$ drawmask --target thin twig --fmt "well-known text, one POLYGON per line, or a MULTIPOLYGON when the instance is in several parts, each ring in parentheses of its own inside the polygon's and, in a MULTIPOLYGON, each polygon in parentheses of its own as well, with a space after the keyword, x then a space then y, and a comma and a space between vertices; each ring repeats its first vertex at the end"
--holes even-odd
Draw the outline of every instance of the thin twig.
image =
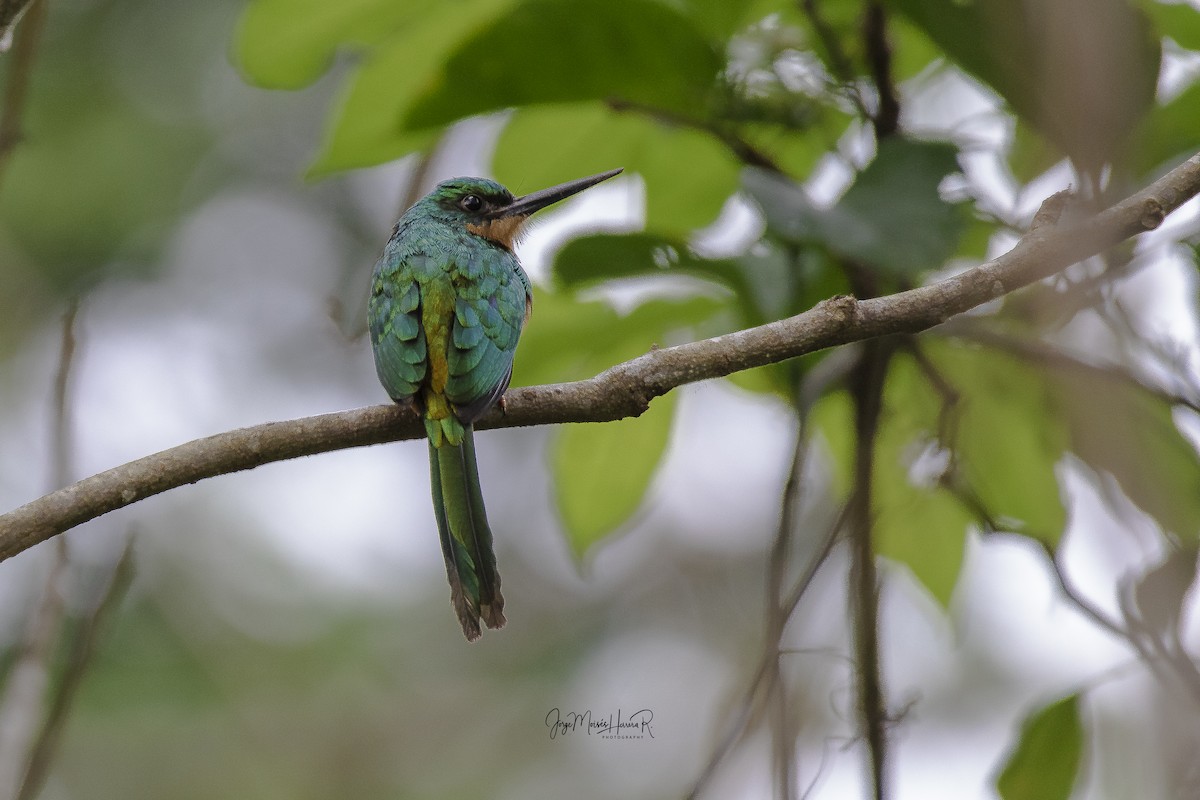
POLYGON ((878 142, 898 132, 901 109, 898 95, 891 72, 892 54, 887 38, 886 12, 878 0, 874 0, 867 5, 863 25, 863 35, 867 60, 878 95, 878 107, 871 118, 878 142))
POLYGON ((123 551, 111 570, 107 584, 89 613, 74 626, 64 670, 57 685, 45 719, 31 750, 17 800, 34 800, 41 791, 58 746, 70 711, 91 661, 100 632, 126 593, 133 576, 133 551, 134 533, 130 531, 123 551))
MULTIPOLYGON (((62 584, 67 572, 68 560, 65 537, 56 540, 38 605, 33 611, 21 650, 9 674, 0 703, 0 798, 18 798, 27 765, 42 726, 54 650, 60 634, 65 607, 62 584)), ((63 316, 59 361, 53 387, 50 439, 52 486, 66 482, 70 474, 69 456, 71 449, 68 392, 76 347, 74 329, 79 304, 73 300, 63 316)))
POLYGON ((796 439, 789 474, 781 499, 780 523, 769 555, 766 598, 767 622, 760 662, 738 706, 738 712, 710 757, 688 796, 693 799, 700 794, 725 758, 746 734, 762 700, 770 703, 774 713, 777 781, 784 799, 794 796, 794 766, 791 762, 797 738, 788 720, 778 718, 787 711, 780 671, 780 657, 797 651, 782 646, 782 635, 788 621, 832 550, 845 518, 844 506, 808 561, 803 572, 786 596, 782 593, 784 576, 797 526, 804 467, 808 451, 808 416, 817 398, 842 381, 855 362, 831 356, 805 373, 798 386, 793 403, 797 421, 796 439), (782 743, 789 743, 785 754, 782 743))
MULTIPOLYGON (((720 765, 749 730, 751 721, 759 710, 761 696, 773 662, 780 654, 790 654, 797 651, 780 647, 778 642, 765 641, 763 652, 755 672, 737 705, 738 712, 730 722, 724 735, 714 749, 700 775, 686 796, 690 800, 695 800, 707 785, 720 765)), ((834 521, 826 530, 818 548, 808 562, 804 571, 782 604, 782 617, 789 619, 830 554, 845 522, 847 508, 843 506, 834 521)))
POLYGON ((786 718, 788 711, 785 688, 780 673, 780 641, 788 616, 780 602, 782 583, 796 519, 804 460, 807 451, 803 417, 797 417, 796 439, 790 471, 782 495, 780 520, 768 559, 765 605, 767 618, 763 655, 739 706, 739 712, 731 723, 725 735, 714 749, 687 797, 697 798, 723 761, 748 730, 761 696, 771 712, 772 737, 775 748, 774 757, 779 795, 782 800, 790 799, 792 748, 787 744, 795 740, 789 737, 790 726, 786 718))
POLYGON ((845 88, 845 93, 863 118, 870 119, 872 116, 862 96, 853 64, 839 41, 837 34, 821 14, 815 0, 801 0, 800 9, 807 18, 817 39, 825 50, 833 77, 845 88))
POLYGON ((709 120, 689 116, 676 112, 647 105, 621 98, 610 98, 607 102, 608 107, 614 111, 639 113, 666 125, 697 130, 715 137, 744 165, 758 167, 781 175, 786 174, 780 165, 767 154, 727 126, 709 120))
MULTIPOLYGON (((1196 155, 1135 195, 1093 216, 1032 231, 1007 253, 977 267, 932 284, 881 297, 859 300, 846 296, 832 298, 799 315, 757 327, 673 347, 657 349, 584 381, 509 390, 505 411, 493 410, 476 424, 477 430, 570 422, 604 422, 642 414, 652 400, 682 385, 778 362, 837 345, 900 333, 914 333, 938 325, 958 314, 1048 276, 1132 236, 1158 227, 1169 213, 1200 192, 1200 155, 1196 155)), ((204 438, 116 467, 54 492, 0 516, 0 559, 7 558, 74 526, 147 497, 196 481, 305 455, 424 436, 423 426, 407 409, 394 405, 370 407, 241 429, 204 438)))
POLYGON ((792 548, 792 543, 798 524, 798 512, 804 479, 804 468, 809 451, 805 417, 798 415, 795 444, 788 476, 783 490, 779 524, 769 557, 766 604, 767 612, 766 646, 774 650, 774 657, 768 658, 767 688, 765 695, 770 710, 776 781, 776 796, 782 800, 792 800, 795 796, 795 756, 796 734, 787 693, 787 686, 782 673, 782 637, 791 612, 782 605, 783 583, 792 548))

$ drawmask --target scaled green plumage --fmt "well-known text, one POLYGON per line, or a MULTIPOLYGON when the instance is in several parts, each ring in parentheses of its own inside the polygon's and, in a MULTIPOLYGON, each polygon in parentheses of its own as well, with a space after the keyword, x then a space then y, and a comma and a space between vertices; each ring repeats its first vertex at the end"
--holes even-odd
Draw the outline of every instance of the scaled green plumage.
POLYGON ((618 170, 516 198, 500 184, 482 178, 459 178, 441 183, 401 217, 375 268, 368 308, 368 322, 379 379, 393 401, 411 405, 423 416, 428 437, 433 503, 455 610, 468 641, 480 637, 480 621, 491 629, 504 626, 503 598, 476 466, 472 425, 500 399, 508 386, 517 343, 531 304, 530 284, 513 251, 514 239, 523 221, 537 210, 616 174, 618 170))

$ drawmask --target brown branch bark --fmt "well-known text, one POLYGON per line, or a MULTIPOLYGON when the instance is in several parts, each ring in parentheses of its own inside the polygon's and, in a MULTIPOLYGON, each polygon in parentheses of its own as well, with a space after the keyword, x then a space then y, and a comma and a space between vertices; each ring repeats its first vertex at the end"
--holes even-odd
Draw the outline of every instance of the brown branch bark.
MULTIPOLYGON (((890 334, 919 332, 1054 273, 1140 233, 1157 228, 1167 215, 1200 192, 1200 153, 1139 192, 1101 212, 1078 221, 1034 229, 1009 252, 972 269, 933 284, 873 299, 832 298, 801 314, 769 324, 679 346, 655 350, 581 382, 511 389, 506 396, 507 413, 495 409, 476 425, 480 429, 574 422, 604 422, 642 414, 651 400, 683 385, 789 359, 833 346, 890 334)), ((423 436, 423 428, 410 412, 397 406, 375 406, 282 422, 273 422, 199 439, 102 472, 0 515, 0 561, 79 524, 152 495, 207 478, 302 456, 423 436)))

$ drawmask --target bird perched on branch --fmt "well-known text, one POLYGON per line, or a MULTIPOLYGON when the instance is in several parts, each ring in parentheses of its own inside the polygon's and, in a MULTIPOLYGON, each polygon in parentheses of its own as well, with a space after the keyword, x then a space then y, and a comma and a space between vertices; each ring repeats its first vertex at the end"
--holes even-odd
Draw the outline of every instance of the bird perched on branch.
POLYGON ((481 178, 457 178, 443 182, 401 216, 374 270, 368 307, 368 321, 378 378, 394 402, 410 405, 424 420, 428 441, 434 510, 451 590, 451 600, 467 640, 480 637, 480 621, 493 630, 505 624, 499 577, 477 471, 472 424, 501 399, 509 384, 517 342, 532 305, 531 284, 514 253, 515 242, 526 220, 535 212, 620 173, 617 169, 518 197, 496 182, 481 178))

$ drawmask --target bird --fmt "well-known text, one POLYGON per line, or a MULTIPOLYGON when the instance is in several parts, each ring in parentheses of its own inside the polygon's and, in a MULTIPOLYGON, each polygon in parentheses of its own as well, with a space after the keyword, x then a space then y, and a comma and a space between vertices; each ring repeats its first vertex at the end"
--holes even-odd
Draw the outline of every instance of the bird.
POLYGON ((619 168, 516 197, 501 184, 486 178, 462 177, 445 180, 401 215, 373 271, 368 302, 368 327, 378 379, 391 399, 414 410, 423 420, 428 443, 433 509, 451 592, 451 603, 468 642, 479 639, 482 624, 493 630, 505 626, 504 603, 477 468, 472 425, 501 400, 509 385, 518 339, 532 311, 532 286, 515 253, 516 242, 531 214, 621 173, 619 168))

